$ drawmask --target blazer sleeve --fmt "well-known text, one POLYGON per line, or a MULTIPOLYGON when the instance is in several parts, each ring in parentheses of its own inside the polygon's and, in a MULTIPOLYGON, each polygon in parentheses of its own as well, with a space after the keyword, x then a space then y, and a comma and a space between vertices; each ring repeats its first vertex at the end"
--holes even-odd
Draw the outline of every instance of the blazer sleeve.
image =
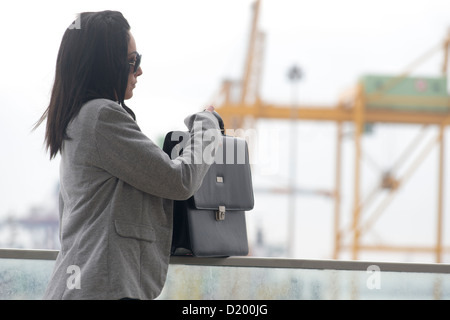
POLYGON ((211 163, 207 161, 192 161, 197 155, 194 153, 203 153, 206 147, 216 149, 219 142, 218 122, 210 112, 201 112, 189 117, 185 121, 190 133, 190 143, 198 148, 186 148, 181 156, 173 160, 158 146, 142 133, 135 121, 119 106, 112 106, 108 105, 100 110, 95 127, 95 142, 101 167, 112 175, 138 189, 144 192, 167 199, 182 200, 189 198, 199 188, 206 173, 211 163), (203 143, 205 131, 216 137, 208 140, 209 144, 203 143))

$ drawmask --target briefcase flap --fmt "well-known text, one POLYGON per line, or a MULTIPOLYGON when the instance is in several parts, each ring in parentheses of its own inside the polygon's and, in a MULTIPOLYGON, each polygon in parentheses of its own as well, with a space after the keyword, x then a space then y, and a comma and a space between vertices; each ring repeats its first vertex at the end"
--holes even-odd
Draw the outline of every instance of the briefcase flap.
POLYGON ((227 211, 247 211, 253 209, 254 201, 252 181, 247 142, 243 139, 229 136, 222 136, 222 142, 216 150, 215 160, 208 171, 199 189, 192 198, 192 203, 196 209, 216 210, 220 207, 227 211))
MULTIPOLYGON (((243 139, 224 135, 222 135, 222 142, 217 149, 214 156, 215 160, 208 171, 199 190, 190 199, 193 206, 199 209, 214 210, 218 210, 219 206, 225 207, 225 211, 247 211, 253 209, 254 201, 252 181, 247 142, 243 139)), ((163 149, 172 159, 179 155, 189 139, 189 133, 182 131, 174 131, 168 133, 165 138, 163 149)))

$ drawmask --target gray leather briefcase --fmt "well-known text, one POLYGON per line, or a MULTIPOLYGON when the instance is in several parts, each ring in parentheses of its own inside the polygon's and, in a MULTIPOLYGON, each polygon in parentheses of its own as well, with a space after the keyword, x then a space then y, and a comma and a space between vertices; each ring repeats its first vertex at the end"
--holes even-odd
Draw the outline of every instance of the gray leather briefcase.
MULTIPOLYGON (((222 135, 222 143, 215 155, 215 160, 208 171, 199 190, 190 198, 185 201, 174 201, 174 225, 172 243, 172 255, 190 255, 200 257, 238 256, 248 255, 248 244, 245 212, 253 209, 254 201, 251 172, 249 160, 247 143, 244 139, 222 135)), ((166 153, 173 156, 173 148, 178 144, 177 149, 181 152, 183 145, 189 137, 187 132, 171 132, 166 135, 163 148, 166 153)))

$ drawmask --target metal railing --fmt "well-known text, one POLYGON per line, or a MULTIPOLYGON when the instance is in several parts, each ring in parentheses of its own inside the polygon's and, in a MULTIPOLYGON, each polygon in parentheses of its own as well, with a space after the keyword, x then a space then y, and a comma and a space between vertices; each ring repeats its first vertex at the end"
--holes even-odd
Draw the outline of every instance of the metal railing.
POLYGON ((385 262, 355 261, 333 260, 319 260, 297 259, 269 258, 243 257, 215 258, 174 257, 172 257, 171 264, 178 265, 200 265, 230 267, 253 267, 264 268, 301 269, 355 271, 367 271, 368 268, 375 265, 385 272, 431 273, 450 274, 450 265, 446 264, 407 263, 385 262))
MULTIPOLYGON (((333 260, 298 259, 278 258, 242 257, 208 258, 201 258, 186 256, 172 256, 170 262, 173 265, 182 265, 224 267, 245 267, 268 268, 283 268, 327 270, 341 270, 366 271, 369 266, 377 265, 382 270, 388 272, 429 273, 438 274, 450 274, 450 264, 422 263, 377 262, 371 261, 333 260)), ((0 249, 0 259, 19 259, 42 260, 55 260, 58 254, 58 250, 11 249, 0 249)))

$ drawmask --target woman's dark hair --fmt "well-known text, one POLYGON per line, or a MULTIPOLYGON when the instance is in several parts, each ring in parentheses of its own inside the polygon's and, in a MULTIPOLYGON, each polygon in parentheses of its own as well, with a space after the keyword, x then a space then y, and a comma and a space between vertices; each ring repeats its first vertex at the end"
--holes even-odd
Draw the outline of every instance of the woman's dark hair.
POLYGON ((67 135, 66 130, 68 125, 78 114, 81 108, 87 101, 98 98, 103 98, 117 101, 135 119, 134 113, 124 103, 130 67, 128 60, 128 45, 130 38, 129 33, 130 27, 127 21, 121 13, 116 11, 104 11, 100 12, 87 12, 79 14, 76 21, 67 29, 63 36, 57 58, 55 78, 50 100, 49 106, 36 124, 35 129, 47 118, 45 139, 46 147, 50 152, 50 159, 54 158, 61 150, 65 139, 71 139, 67 135))

